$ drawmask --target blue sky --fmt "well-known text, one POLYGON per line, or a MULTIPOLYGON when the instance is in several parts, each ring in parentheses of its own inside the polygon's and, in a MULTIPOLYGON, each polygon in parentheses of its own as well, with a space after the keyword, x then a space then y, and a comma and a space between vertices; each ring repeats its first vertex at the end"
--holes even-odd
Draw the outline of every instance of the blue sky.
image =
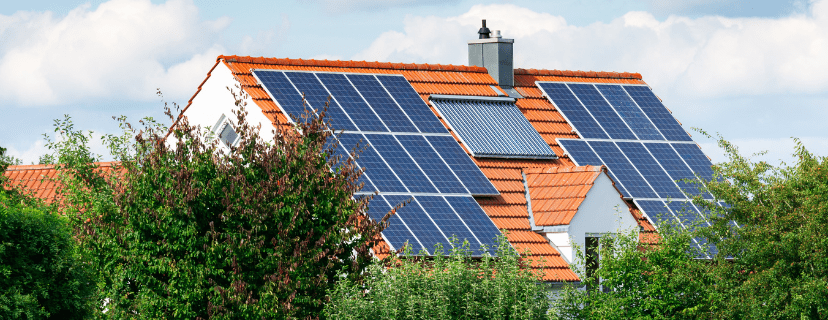
MULTIPOLYGON (((714 1, 708 0, 670 1, 643 0, 481 1, 346 0, 284 1, 192 1, 188 0, 41 1, 12 2, 0 7, 0 144, 28 164, 47 152, 41 135, 52 131, 52 120, 70 114, 78 127, 101 133, 117 133, 117 127, 111 116, 125 115, 134 120, 147 116, 162 118, 162 104, 154 92, 160 87, 167 101, 186 104, 219 54, 282 57, 454 64, 466 64, 466 41, 475 37, 480 19, 488 19, 490 28, 501 30, 504 37, 515 39, 515 67, 553 69, 639 72, 684 125, 722 134, 747 153, 769 151, 759 159, 791 161, 792 137, 801 138, 808 149, 821 155, 828 155, 828 35, 828 1, 714 1)), ((713 142, 694 136, 714 161, 725 160, 713 142)))

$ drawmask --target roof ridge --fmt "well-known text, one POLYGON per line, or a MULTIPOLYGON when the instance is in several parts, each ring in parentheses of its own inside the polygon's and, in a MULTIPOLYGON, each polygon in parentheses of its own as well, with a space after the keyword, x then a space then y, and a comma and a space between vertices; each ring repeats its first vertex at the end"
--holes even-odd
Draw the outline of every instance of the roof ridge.
POLYGON ((585 77, 586 78, 599 78, 622 79, 633 79, 642 80, 642 76, 640 73, 620 72, 590 71, 568 70, 546 69, 534 69, 514 68, 514 75, 528 75, 551 76, 585 77))
MULTIPOLYGON (((6 171, 19 171, 36 170, 55 169, 55 164, 36 164, 32 165, 11 165, 7 167, 6 171)), ((111 167, 121 162, 117 161, 111 161, 109 162, 97 162, 93 163, 101 167, 111 167)))
POLYGON ((604 165, 598 166, 586 165, 588 166, 572 166, 562 167, 558 166, 554 167, 529 168, 525 168, 524 170, 526 174, 546 174, 569 173, 598 172, 605 171, 604 165))
POLYGON ((230 55, 219 55, 216 60, 224 60, 228 62, 250 63, 276 65, 305 66, 327 67, 360 68, 406 70, 452 71, 464 72, 487 73, 486 68, 475 66, 432 64, 403 63, 359 61, 351 60, 332 60, 272 58, 230 55))

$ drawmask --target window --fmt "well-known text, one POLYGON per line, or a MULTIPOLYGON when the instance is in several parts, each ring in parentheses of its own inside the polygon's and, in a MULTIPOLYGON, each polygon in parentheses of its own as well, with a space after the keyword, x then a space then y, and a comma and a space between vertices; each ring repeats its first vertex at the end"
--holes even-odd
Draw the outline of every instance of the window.
POLYGON ((236 132, 230 123, 229 122, 224 125, 224 126, 219 135, 219 139, 226 145, 229 147, 233 145, 233 144, 236 140, 238 136, 236 132))

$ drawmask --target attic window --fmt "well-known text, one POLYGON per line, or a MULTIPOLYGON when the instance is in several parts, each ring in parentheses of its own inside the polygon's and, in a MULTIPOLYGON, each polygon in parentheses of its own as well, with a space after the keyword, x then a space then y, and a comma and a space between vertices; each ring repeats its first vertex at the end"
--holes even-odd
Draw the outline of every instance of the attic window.
POLYGON ((233 144, 236 140, 238 136, 238 135, 230 123, 226 123, 221 131, 220 135, 219 133, 219 138, 223 143, 229 147, 233 145, 233 144))
POLYGON ((223 114, 222 114, 216 123, 212 128, 213 134, 217 134, 220 141, 225 145, 229 147, 233 145, 236 141, 238 139, 238 135, 229 119, 223 114))
POLYGON ((487 97, 465 96, 430 95, 431 102, 443 118, 460 138, 462 142, 471 152, 474 157, 542 159, 557 159, 554 152, 518 108, 515 104, 516 99, 504 97, 487 97))

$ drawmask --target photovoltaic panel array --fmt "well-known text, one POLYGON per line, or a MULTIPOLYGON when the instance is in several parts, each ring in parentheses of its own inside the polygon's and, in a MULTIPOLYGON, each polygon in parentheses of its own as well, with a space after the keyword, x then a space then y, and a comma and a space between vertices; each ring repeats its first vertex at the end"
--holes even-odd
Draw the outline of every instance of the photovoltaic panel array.
MULTIPOLYGON (((709 180, 713 178, 712 164, 663 104, 647 86, 606 84, 545 82, 536 82, 538 86, 572 126, 582 139, 557 139, 558 143, 577 165, 605 165, 619 190, 625 198, 634 200, 639 209, 659 228, 669 223, 685 228, 708 225, 700 210, 689 201, 690 197, 700 195, 707 200, 714 200, 710 194, 698 189, 699 179, 709 180)), ((693 244, 706 257, 716 253, 715 248, 706 244, 703 239, 694 239, 693 244)))
POLYGON ((500 232, 471 195, 498 195, 494 187, 402 75, 351 74, 320 72, 264 70, 253 70, 253 74, 282 110, 295 122, 301 121, 300 115, 308 111, 311 116, 316 116, 326 106, 331 128, 338 132, 328 143, 339 142, 334 154, 344 158, 351 157, 350 151, 357 150, 354 162, 365 171, 360 180, 364 185, 358 196, 380 192, 369 204, 369 216, 378 220, 394 206, 410 199, 411 203, 396 212, 383 235, 393 250, 401 249, 404 243, 410 244, 416 254, 422 248, 431 255, 437 242, 449 247, 448 238, 457 237, 460 242, 468 241, 476 254, 481 254, 480 245, 493 247, 500 232))
POLYGON ((432 95, 431 102, 475 157, 525 158, 536 159, 553 159, 557 158, 554 152, 517 107, 512 98, 457 98, 453 96, 439 97, 432 95))
POLYGON ((573 127, 580 137, 588 139, 693 141, 650 88, 644 85, 629 85, 549 82, 536 82, 537 85, 573 127))
MULTIPOLYGON (((673 201, 651 200, 634 200, 638 208, 654 221, 657 228, 662 228, 669 224, 675 227, 693 230, 696 228, 710 226, 709 221, 705 218, 710 215, 704 208, 698 207, 689 201, 673 201)), ((692 240, 691 246, 700 251, 700 258, 712 258, 718 251, 714 245, 710 244, 703 238, 697 237, 692 240)), ((716 204, 722 206, 721 202, 716 204)))

